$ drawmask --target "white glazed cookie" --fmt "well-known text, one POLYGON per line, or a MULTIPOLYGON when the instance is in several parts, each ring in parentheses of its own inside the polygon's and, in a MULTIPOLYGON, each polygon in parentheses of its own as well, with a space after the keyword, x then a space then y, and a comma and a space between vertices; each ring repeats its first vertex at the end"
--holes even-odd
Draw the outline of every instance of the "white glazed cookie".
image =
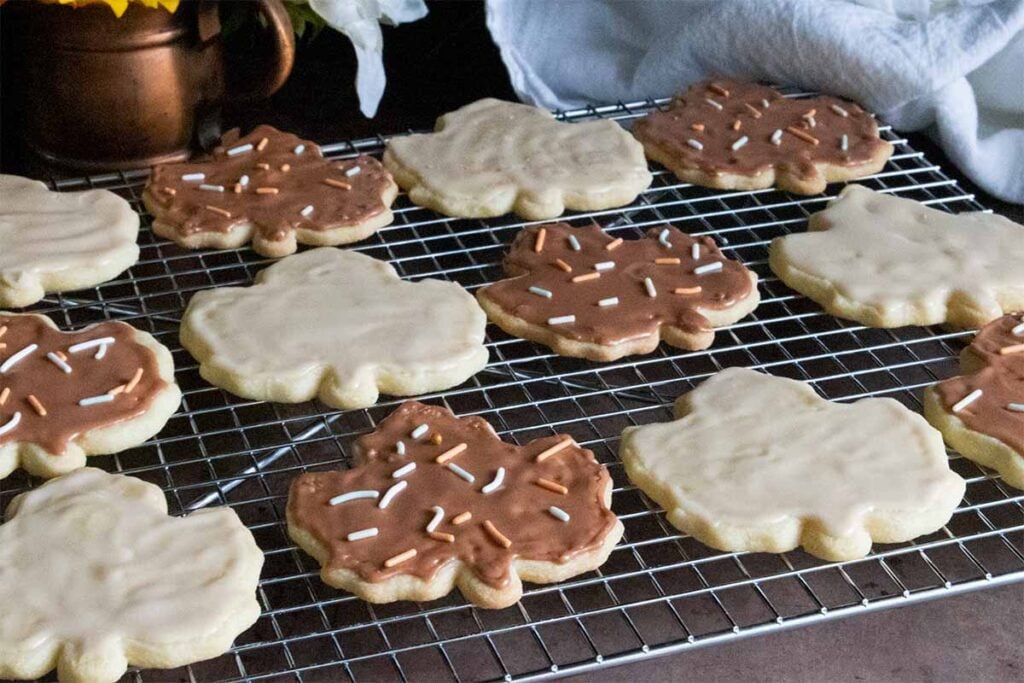
POLYGON ((556 121, 548 111, 531 106, 484 98, 438 118, 434 133, 398 137, 389 141, 382 161, 414 203, 454 217, 493 217, 512 211, 529 220, 556 218, 567 210, 596 210, 628 204, 652 182, 641 145, 617 123, 608 120, 571 124, 556 121))
POLYGON ((0 306, 19 307, 31 305, 50 293, 90 287, 111 279, 138 261, 139 249, 136 243, 140 219, 125 200, 107 190, 92 190, 81 192, 52 192, 42 182, 11 175, 0 175, 0 306))
POLYGON ((246 398, 291 403, 317 398, 336 408, 356 408, 374 405, 380 391, 394 395, 410 395, 445 389, 461 383, 483 368, 489 355, 483 344, 486 317, 471 295, 454 283, 430 279, 417 282, 403 282, 389 264, 355 252, 322 247, 287 258, 262 271, 249 288, 220 288, 195 294, 186 311, 181 326, 181 342, 200 363, 200 373, 207 381, 246 398))
POLYGON ((914 201, 879 193, 857 185, 850 185, 822 211, 811 216, 808 233, 788 235, 774 240, 770 252, 770 266, 783 282, 822 305, 829 313, 873 327, 947 324, 963 328, 978 327, 1008 312, 1024 309, 1024 227, 1000 216, 978 212, 955 215, 932 209, 914 201))
POLYGON ((129 665, 147 668, 173 668, 217 656, 228 650, 235 637, 254 623, 261 611, 255 594, 264 557, 250 534, 230 508, 202 510, 181 518, 167 516, 167 504, 160 488, 134 478, 85 467, 13 499, 0 535, 0 678, 35 679, 56 668, 61 681, 113 682, 122 676, 129 665))
POLYGON ((625 429, 620 453, 630 479, 667 511, 669 522, 708 545, 726 551, 784 552, 802 545, 807 552, 832 562, 865 557, 873 542, 890 543, 906 541, 944 526, 966 490, 964 481, 950 470, 940 434, 919 416, 892 399, 866 399, 850 404, 836 404, 821 398, 805 383, 732 367, 717 374, 676 402, 675 421, 625 429))
POLYGON ((51 478, 86 465, 86 456, 114 453, 139 445, 160 431, 180 404, 181 393, 175 381, 172 354, 152 336, 123 322, 104 322, 71 332, 62 332, 45 315, 15 314, 0 311, 0 480, 20 466, 34 476, 51 478))

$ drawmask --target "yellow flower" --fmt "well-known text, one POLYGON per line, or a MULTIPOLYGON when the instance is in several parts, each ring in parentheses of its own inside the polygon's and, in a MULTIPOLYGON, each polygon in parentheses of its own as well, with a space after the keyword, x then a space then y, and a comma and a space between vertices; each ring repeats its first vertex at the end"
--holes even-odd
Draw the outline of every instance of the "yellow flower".
POLYGON ((76 8, 94 4, 104 4, 110 7, 114 14, 118 17, 122 16, 129 4, 140 4, 146 7, 153 8, 161 7, 171 13, 175 12, 179 4, 180 0, 41 0, 42 2, 53 3, 58 3, 62 5, 68 5, 76 8))

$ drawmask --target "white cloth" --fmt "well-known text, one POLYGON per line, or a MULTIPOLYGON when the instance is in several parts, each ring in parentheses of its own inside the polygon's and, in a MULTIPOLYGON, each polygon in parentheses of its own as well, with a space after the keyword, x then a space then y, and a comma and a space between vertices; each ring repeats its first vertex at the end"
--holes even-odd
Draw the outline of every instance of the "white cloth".
POLYGON ((608 0, 487 0, 487 23, 509 72, 514 89, 523 100, 550 108, 570 108, 596 103, 636 100, 667 95, 713 74, 795 85, 848 97, 873 110, 899 130, 928 130, 965 174, 990 193, 1008 201, 1024 204, 1024 0, 668 0, 640 2, 608 0))

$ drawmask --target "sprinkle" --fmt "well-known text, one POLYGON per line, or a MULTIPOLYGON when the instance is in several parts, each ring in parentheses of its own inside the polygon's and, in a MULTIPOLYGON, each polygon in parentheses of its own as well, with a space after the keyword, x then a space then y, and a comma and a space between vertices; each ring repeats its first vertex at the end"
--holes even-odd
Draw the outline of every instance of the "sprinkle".
POLYGON ((599 262, 594 264, 593 268, 597 271, 601 271, 610 270, 615 268, 615 261, 605 261, 603 262, 599 262))
POLYGON ((499 467, 492 481, 480 489, 482 494, 489 494, 501 487, 505 476, 505 467, 499 467))
POLYGON ((4 326, 0 326, 0 337, 3 337, 6 333, 8 329, 8 325, 2 325, 4 326))
POLYGON ((669 238, 670 232, 669 228, 664 228, 659 234, 658 240, 661 245, 667 248, 671 248, 671 243, 668 238, 669 238))
POLYGON ((134 390, 141 380, 144 372, 143 368, 139 367, 136 371, 132 378, 128 383, 125 388, 125 393, 130 394, 134 390))
POLYGON ((270 166, 266 163, 264 162, 260 162, 255 165, 257 169, 258 168, 262 170, 269 170, 270 166))
POLYGON ((348 541, 358 541, 374 537, 378 535, 378 529, 374 527, 369 528, 349 533, 346 537, 348 541))
POLYGON ((314 205, 308 205, 303 208, 301 212, 300 212, 302 216, 307 217, 311 215, 314 211, 314 205))
POLYGON ((55 353, 49 352, 45 356, 66 374, 72 374, 72 368, 62 359, 55 353))
POLYGON ((0 436, 1 436, 10 432, 16 428, 20 422, 21 418, 21 413, 16 411, 7 422, 0 427, 0 436))
POLYGON ((983 393, 981 389, 976 389, 952 406, 952 412, 957 413, 961 411, 981 397, 983 393))
POLYGON ((561 521, 566 523, 570 521, 570 517, 568 513, 561 509, 555 506, 549 506, 548 511, 552 516, 561 521))
POLYGON ((385 561, 384 565, 386 568, 390 568, 402 563, 416 556, 418 551, 414 548, 411 548, 390 558, 385 561))
POLYGON ((355 500, 362 499, 377 499, 379 496, 379 492, 374 490, 358 490, 331 497, 328 502, 330 506, 334 506, 355 500))
POLYGON ((411 462, 397 469, 392 472, 392 478, 401 478, 415 470, 417 466, 416 462, 411 462))
POLYGON ((748 136, 743 136, 738 139, 731 145, 731 149, 734 151, 738 150, 744 146, 749 142, 748 136))
POLYGON ((307 147, 303 144, 300 144, 293 148, 293 153, 296 155, 302 155, 307 147))
POLYGON ((742 123, 740 119, 736 119, 732 125, 732 130, 737 131, 741 129, 742 125, 742 123))
POLYGON ((165 186, 161 188, 163 192, 171 196, 175 196, 177 192, 173 187, 165 186))
POLYGON ((702 289, 702 286, 695 286, 693 287, 680 287, 673 290, 675 294, 680 295, 692 295, 701 293, 702 289))
POLYGON ((235 156, 244 153, 253 151, 254 146, 250 143, 245 144, 231 148, 227 150, 227 156, 235 156))
POLYGON ((582 274, 574 277, 570 280, 574 283, 583 282, 598 279, 602 276, 600 272, 591 272, 590 273, 582 274))
POLYGON ((561 484, 544 478, 539 478, 534 483, 542 488, 565 496, 568 492, 568 488, 561 484))
POLYGON ((358 165, 350 168, 345 171, 345 175, 348 177, 352 177, 361 173, 361 169, 358 165))
POLYGON ((47 411, 37 397, 32 394, 27 395, 27 400, 37 413, 39 415, 43 417, 47 416, 47 411))
POLYGON ((695 131, 700 132, 704 131, 705 127, 704 124, 698 123, 693 123, 695 124, 691 124, 690 128, 695 131))
POLYGON ((454 463, 449 463, 445 466, 451 471, 471 484, 475 482, 475 477, 467 471, 454 463))
POLYGON ((650 277, 644 277, 644 285, 647 293, 650 298, 656 298, 657 294, 653 281, 650 277))
POLYGON ((263 151, 266 147, 269 141, 267 137, 263 137, 259 142, 256 147, 257 151, 263 151))
POLYGON ((397 455, 406 455, 406 448, 404 442, 401 441, 397 441, 395 446, 397 455))
POLYGON ((483 527, 496 543, 507 549, 512 545, 511 541, 498 530, 489 519, 483 522, 483 527))
POLYGON ((76 353, 90 349, 98 346, 102 346, 115 343, 115 337, 102 337, 75 344, 68 348, 68 353, 76 353))
POLYGON ((731 93, 727 89, 716 83, 709 83, 708 89, 717 94, 723 97, 729 97, 731 93))
POLYGON ((85 407, 98 404, 108 403, 115 400, 115 394, 106 393, 100 395, 84 398, 78 401, 78 406, 85 407))
POLYGON ((107 393, 114 396, 118 395, 124 392, 127 385, 125 384, 121 384, 108 391, 107 393))
POLYGON ((610 242, 605 245, 605 249, 608 251, 612 251, 618 247, 624 242, 623 238, 619 237, 621 238, 616 238, 610 242))
POLYGON ((235 183, 232 189, 235 194, 239 194, 242 192, 243 186, 239 183, 235 183))
POLYGON ((445 513, 444 509, 439 506, 433 506, 432 509, 434 514, 431 520, 426 527, 426 532, 429 533, 434 532, 440 524, 444 517, 445 513))
POLYGON ((259 187, 255 189, 257 194, 264 194, 275 195, 279 192, 278 188, 274 187, 259 187))
POLYGON ((677 265, 681 263, 681 259, 676 257, 665 257, 661 258, 656 258, 654 262, 657 265, 677 265))
POLYGON ((812 118, 816 115, 817 111, 814 107, 801 116, 801 118, 806 119, 812 118))
POLYGON ((1024 413, 1024 403, 1011 403, 1006 406, 1007 410, 1014 412, 1024 413))
POLYGON ((346 190, 351 190, 352 186, 348 183, 338 180, 328 178, 323 180, 322 182, 327 185, 338 188, 346 190))
POLYGON ((205 173, 198 172, 200 173, 191 173, 182 175, 181 178, 182 181, 191 182, 199 182, 204 181, 206 177, 205 173))
POLYGON ((456 537, 452 534, 444 532, 431 532, 428 534, 430 538, 448 543, 453 543, 456 537))
POLYGON ((694 260, 700 260, 700 242, 694 242, 691 246, 691 258, 694 260))
POLYGON ((4 405, 10 395, 11 391, 9 387, 5 387, 0 394, 0 406, 4 405))
POLYGON ((429 430, 429 426, 426 424, 419 424, 410 434, 411 439, 418 439, 426 434, 429 430))
POLYGON ((232 214, 228 211, 224 209, 217 207, 209 205, 205 205, 204 208, 210 211, 218 214, 223 216, 227 218, 231 218, 232 214))
POLYGON ((1016 336, 1020 336, 1024 335, 1024 321, 1011 329, 1011 333, 1016 336))
POLYGON ((440 433, 436 432, 431 436, 430 441, 435 445, 440 445, 443 441, 443 437, 440 433))
POLYGON ((463 442, 447 450, 435 458, 435 462, 439 464, 444 464, 453 459, 463 452, 467 450, 468 446, 467 443, 463 442))
POLYGON ((689 138, 691 139, 687 139, 687 145, 699 151, 703 149, 703 144, 695 139, 689 138))
POLYGON ((806 119, 805 120, 806 124, 809 128, 813 128, 812 129, 816 127, 816 120, 814 117, 810 117, 806 119))
POLYGON ((464 523, 472 518, 472 514, 470 511, 466 511, 461 513, 452 519, 452 524, 457 526, 464 523))
POLYGON ((551 291, 537 286, 532 286, 528 288, 528 291, 536 295, 546 298, 552 298, 553 295, 551 291))
POLYGON ((290 164, 286 163, 280 166, 280 171, 285 173, 289 172, 291 167, 290 164))
POLYGON ((1006 346, 999 349, 999 355, 1007 355, 1011 354, 1024 353, 1024 343, 1006 346))
POLYGON ((568 235, 568 240, 572 249, 575 251, 581 251, 581 246, 578 240, 575 235, 568 235))
POLYGON ((840 145, 840 149, 845 152, 848 151, 849 145, 849 140, 847 134, 843 134, 841 138, 840 145))
POLYGON ((781 144, 783 133, 783 129, 777 129, 772 135, 770 139, 771 143, 777 146, 781 144))
POLYGON ((572 267, 566 262, 558 257, 553 263, 560 269, 567 273, 572 272, 572 267))
POLYGON ((718 261, 700 266, 694 269, 693 274, 697 276, 720 271, 724 268, 722 261, 718 261))
POLYGON ((93 358, 97 360, 102 360, 105 356, 107 352, 108 345, 101 345, 98 349, 93 358))
POLYGON ((535 461, 539 463, 544 461, 553 455, 574 444, 575 443, 572 437, 567 437, 558 443, 541 452, 541 453, 536 456, 535 461))
POLYGON ((819 140, 803 131, 793 126, 787 126, 786 131, 790 133, 795 137, 816 146, 819 144, 819 140))
POLYGON ((766 99, 762 99, 761 102, 762 106, 766 109, 770 107, 770 102, 766 99))
POLYGON ((830 109, 837 114, 845 118, 849 116, 848 111, 838 105, 833 104, 830 105, 830 109))
POLYGON ((558 316, 549 318, 546 322, 550 325, 554 325, 569 324, 574 323, 576 319, 574 315, 566 315, 562 316, 558 316))
POLYGON ((752 105, 748 103, 744 103, 744 107, 748 110, 755 119, 759 119, 762 115, 760 111, 758 110, 752 105))
POLYGON ((712 106, 719 111, 723 110, 723 106, 716 101, 709 98, 705 98, 705 102, 712 106))
POLYGON ((6 373, 8 371, 16 364, 31 354, 38 349, 38 344, 32 343, 22 349, 9 357, 3 364, 0 364, 0 374, 6 373))
POLYGON ((599 300, 598 305, 602 307, 614 306, 619 304, 619 297, 611 297, 599 300))
POLYGON ((408 481, 400 481, 389 488, 381 498, 378 505, 379 509, 385 509, 390 503, 396 495, 405 489, 408 485, 408 481))
POLYGON ((543 249, 545 242, 547 232, 546 228, 540 228, 536 235, 534 246, 534 253, 540 253, 543 249))

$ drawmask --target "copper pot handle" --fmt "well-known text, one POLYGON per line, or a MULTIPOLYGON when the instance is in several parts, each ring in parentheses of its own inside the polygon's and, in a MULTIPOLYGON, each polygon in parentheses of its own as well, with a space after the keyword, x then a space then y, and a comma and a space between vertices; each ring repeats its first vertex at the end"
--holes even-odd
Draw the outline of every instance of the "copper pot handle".
MULTIPOLYGON (((256 101, 268 98, 282 87, 292 71, 295 57, 295 43, 292 25, 282 0, 258 0, 258 10, 266 22, 272 37, 273 51, 265 71, 246 80, 246 88, 232 89, 226 94, 228 99, 242 103, 256 101)), ((214 19, 217 33, 220 29, 219 20, 214 19)), ((203 17, 200 16, 200 32, 203 33, 203 17)), ((215 3, 204 3, 208 6, 214 6, 213 14, 216 14, 215 3)))

